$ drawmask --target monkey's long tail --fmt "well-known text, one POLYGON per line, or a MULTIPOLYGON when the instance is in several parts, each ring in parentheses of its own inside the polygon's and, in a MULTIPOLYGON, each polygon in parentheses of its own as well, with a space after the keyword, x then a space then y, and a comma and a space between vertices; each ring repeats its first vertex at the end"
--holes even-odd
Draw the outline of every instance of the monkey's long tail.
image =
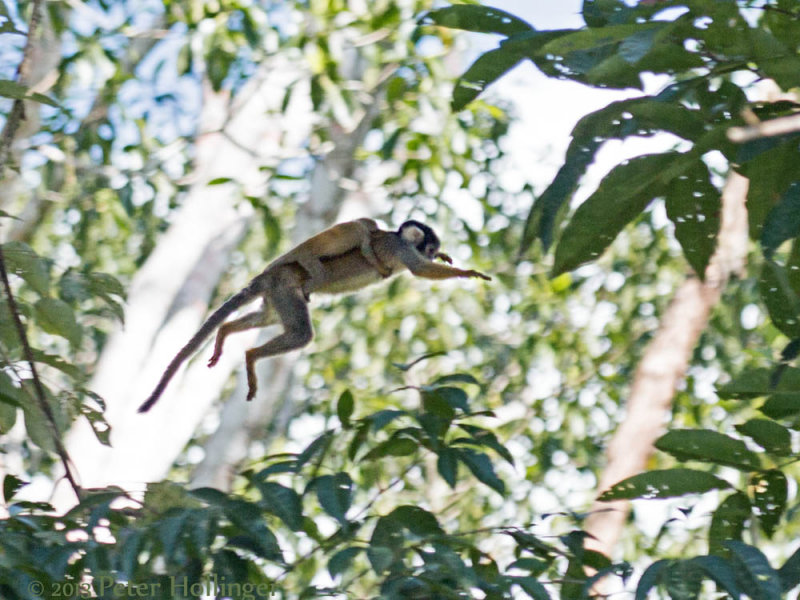
POLYGON ((154 390, 144 403, 138 409, 139 413, 147 412, 158 400, 174 375, 183 362, 188 359, 225 319, 238 308, 249 302, 262 292, 264 288, 264 282, 262 278, 256 277, 243 289, 231 297, 207 319, 196 333, 171 361, 154 390))

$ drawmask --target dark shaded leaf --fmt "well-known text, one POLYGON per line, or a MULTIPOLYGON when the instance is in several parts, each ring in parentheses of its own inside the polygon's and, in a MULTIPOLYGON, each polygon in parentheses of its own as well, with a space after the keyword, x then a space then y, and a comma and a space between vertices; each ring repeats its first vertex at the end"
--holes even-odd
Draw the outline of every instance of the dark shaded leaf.
POLYGON ((580 205, 566 227, 556 248, 552 275, 556 276, 597 258, 613 241, 626 225, 640 214, 654 198, 663 195, 665 187, 693 161, 680 153, 669 152, 661 154, 641 156, 616 166, 604 179, 596 192, 580 205))
POLYGON ((3 479, 3 498, 5 503, 9 504, 15 495, 17 491, 28 483, 11 474, 6 474, 3 479))
POLYGON ((707 472, 681 468, 655 470, 630 477, 614 485, 608 490, 602 493, 598 499, 602 501, 641 498, 647 499, 675 497, 689 494, 702 493, 715 489, 726 489, 731 487, 729 483, 707 472))
POLYGON ((425 14, 422 19, 422 24, 431 24, 456 29, 486 33, 495 33, 508 36, 532 30, 531 26, 523 20, 500 9, 489 7, 473 5, 455 5, 431 11, 425 14))
POLYGON ((700 568, 708 578, 714 581, 719 589, 723 590, 729 594, 732 598, 737 599, 741 597, 741 592, 737 583, 736 572, 729 561, 718 556, 701 556, 691 559, 692 565, 700 568))
POLYGON ((635 600, 647 600, 647 594, 657 585, 662 573, 674 561, 663 559, 655 562, 645 570, 636 587, 636 593, 635 600))
POLYGON ((755 418, 749 420, 743 424, 735 426, 740 433, 748 436, 769 453, 779 456, 790 456, 792 453, 791 438, 791 434, 789 430, 774 421, 766 419, 755 418))
POLYGON ((439 452, 437 460, 437 469, 439 473, 449 486, 454 489, 457 480, 458 458, 458 453, 454 450, 445 446, 439 452))
POLYGON ((279 517, 288 527, 294 531, 300 531, 303 526, 302 503, 300 496, 292 489, 274 482, 256 480, 255 484, 262 496, 262 506, 269 512, 279 517))
POLYGON ((780 579, 782 591, 787 592, 800 585, 800 547, 798 547, 792 555, 788 558, 784 564, 778 571, 778 575, 780 579))
POLYGON ((713 513, 709 531, 709 553, 727 558, 730 552, 722 543, 728 540, 741 538, 745 527, 752 515, 752 508, 747 495, 741 492, 734 492, 722 501, 713 513))
POLYGON ((19 276, 27 283, 41 296, 47 296, 49 289, 49 269, 48 262, 36 254, 30 246, 21 242, 13 241, 3 244, 3 252, 8 272, 19 276))
POLYGON ((800 299, 794 292, 790 285, 785 267, 779 265, 771 261, 764 261, 759 282, 760 295, 768 310, 772 323, 783 333, 790 338, 800 337, 800 299))
POLYGON ((777 573, 770 565, 763 553, 756 548, 739 541, 727 541, 724 545, 731 550, 731 561, 737 575, 737 580, 744 593, 756 600, 781 600, 781 582, 777 573))
POLYGON ((749 481, 753 496, 753 505, 758 516, 762 531, 771 538, 786 508, 788 496, 788 485, 786 476, 780 470, 774 469, 754 474, 749 481))
POLYGON ((349 427, 350 423, 350 419, 354 411, 354 399, 352 394, 349 390, 345 390, 340 396, 337 402, 337 415, 340 421, 345 428, 349 427))
POLYGON ((342 574, 347 571, 357 555, 365 550, 364 548, 356 547, 350 547, 339 551, 331 557, 328 563, 328 570, 331 577, 334 578, 342 574))
POLYGON ((338 473, 334 475, 325 475, 318 477, 311 482, 316 491, 317 497, 321 505, 325 512, 341 523, 346 524, 346 513, 351 506, 353 494, 353 481, 347 473, 338 473))
POLYGON ((492 463, 487 455, 480 453, 468 448, 456 450, 460 459, 478 480, 501 494, 505 494, 505 486, 502 480, 500 480, 495 471, 492 463))
POLYGON ((767 215, 760 238, 765 257, 769 259, 773 256, 775 250, 785 241, 800 235, 800 182, 793 182, 780 200, 767 215))
POLYGON ((743 441, 735 439, 712 430, 672 430, 665 434, 655 442, 655 446, 660 450, 668 453, 683 461, 688 460, 696 460, 730 466, 747 471, 761 469, 761 462, 757 454, 747 448, 743 441))
POLYGON ((452 108, 456 111, 461 110, 476 98, 491 84, 513 68, 525 58, 506 47, 502 47, 486 52, 476 59, 470 67, 457 80, 453 93, 452 108))
POLYGON ((675 235, 681 245, 685 257, 698 276, 703 280, 707 266, 715 248, 720 225, 720 194, 711 183, 709 169, 700 161, 696 161, 682 174, 675 178, 671 184, 666 188, 665 203, 668 216, 675 226, 675 235))
POLYGON ((72 309, 68 304, 61 300, 53 298, 43 298, 34 303, 34 313, 38 324, 47 332, 66 338, 72 346, 78 346, 82 335, 82 330, 76 320, 75 315, 72 309))

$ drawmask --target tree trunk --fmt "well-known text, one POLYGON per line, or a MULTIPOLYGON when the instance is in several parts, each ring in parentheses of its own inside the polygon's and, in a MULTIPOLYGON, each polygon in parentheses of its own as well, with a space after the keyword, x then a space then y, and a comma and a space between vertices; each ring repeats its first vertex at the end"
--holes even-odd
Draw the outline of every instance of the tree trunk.
MULTIPOLYGON (((607 451, 608 463, 599 481, 597 490, 601 493, 617 482, 642 472, 654 449, 653 443, 660 436, 669 417, 675 390, 684 376, 694 349, 701 334, 706 327, 711 309, 718 303, 723 288, 731 275, 741 273, 744 267, 748 242, 747 217, 745 203, 749 182, 742 176, 731 170, 722 194, 721 225, 717 248, 706 271, 705 282, 691 276, 680 286, 661 320, 661 325, 647 348, 634 376, 625 418, 610 441, 607 451)), ((587 538, 587 546, 610 556, 618 540, 630 509, 628 501, 595 502, 584 529, 596 539, 587 538)))

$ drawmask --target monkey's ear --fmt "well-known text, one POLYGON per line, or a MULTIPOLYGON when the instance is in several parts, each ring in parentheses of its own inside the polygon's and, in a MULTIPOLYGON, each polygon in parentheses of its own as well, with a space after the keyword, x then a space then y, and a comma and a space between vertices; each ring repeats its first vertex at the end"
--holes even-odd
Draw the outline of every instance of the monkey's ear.
POLYGON ((403 240, 416 247, 425 237, 425 232, 418 226, 416 224, 407 222, 402 225, 400 229, 400 235, 403 240))

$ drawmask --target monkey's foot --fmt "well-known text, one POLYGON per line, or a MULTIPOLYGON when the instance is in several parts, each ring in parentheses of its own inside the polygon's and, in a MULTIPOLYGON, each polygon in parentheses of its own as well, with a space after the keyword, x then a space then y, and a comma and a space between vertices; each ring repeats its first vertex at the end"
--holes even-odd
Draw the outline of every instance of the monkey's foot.
POLYGON ((207 364, 208 368, 214 367, 218 362, 219 358, 219 355, 213 355, 209 360, 207 364))

